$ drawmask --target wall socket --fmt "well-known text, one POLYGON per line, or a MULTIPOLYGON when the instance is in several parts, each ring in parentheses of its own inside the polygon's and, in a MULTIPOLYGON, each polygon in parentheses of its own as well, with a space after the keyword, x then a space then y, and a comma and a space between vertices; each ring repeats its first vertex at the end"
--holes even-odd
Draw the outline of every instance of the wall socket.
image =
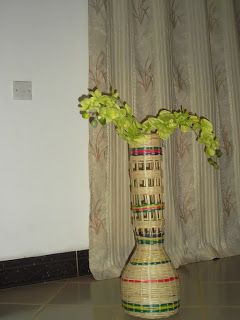
POLYGON ((30 81, 13 81, 13 99, 16 100, 32 100, 32 82, 30 81))

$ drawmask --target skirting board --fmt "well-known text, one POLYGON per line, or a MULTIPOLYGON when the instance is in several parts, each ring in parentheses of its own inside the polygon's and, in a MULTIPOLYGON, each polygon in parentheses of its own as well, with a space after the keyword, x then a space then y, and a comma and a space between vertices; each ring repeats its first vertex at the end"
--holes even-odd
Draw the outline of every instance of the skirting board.
POLYGON ((89 269, 89 250, 82 250, 80 251, 74 251, 70 252, 53 254, 42 256, 19 259, 4 261, 0 261, 0 289, 22 285, 26 285, 43 282, 86 275, 90 275, 91 273, 89 269))

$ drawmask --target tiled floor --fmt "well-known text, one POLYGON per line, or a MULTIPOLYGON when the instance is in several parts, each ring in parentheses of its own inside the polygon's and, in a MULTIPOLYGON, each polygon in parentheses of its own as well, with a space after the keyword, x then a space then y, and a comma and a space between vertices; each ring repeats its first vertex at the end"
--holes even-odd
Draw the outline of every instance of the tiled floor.
MULTIPOLYGON (((137 319, 124 314, 120 305, 120 284, 119 279, 96 281, 89 277, 79 277, 60 281, 15 288, 0 290, 0 320, 27 320, 31 319, 42 320, 132 320, 137 319)), ((183 266, 179 269, 179 273, 181 282, 181 309, 178 315, 169 318, 175 320, 240 320, 240 256, 236 256, 217 260, 192 264, 183 266)))

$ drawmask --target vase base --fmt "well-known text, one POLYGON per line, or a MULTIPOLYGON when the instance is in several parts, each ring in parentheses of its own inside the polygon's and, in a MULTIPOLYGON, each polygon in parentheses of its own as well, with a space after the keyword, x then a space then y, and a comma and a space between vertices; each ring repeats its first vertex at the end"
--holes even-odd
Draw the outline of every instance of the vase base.
POLYGON ((138 312, 134 312, 128 311, 124 309, 125 313, 134 317, 149 319, 154 319, 167 318, 172 316, 178 313, 179 311, 179 309, 173 310, 175 311, 170 311, 162 313, 163 314, 158 313, 150 312, 152 313, 138 312))

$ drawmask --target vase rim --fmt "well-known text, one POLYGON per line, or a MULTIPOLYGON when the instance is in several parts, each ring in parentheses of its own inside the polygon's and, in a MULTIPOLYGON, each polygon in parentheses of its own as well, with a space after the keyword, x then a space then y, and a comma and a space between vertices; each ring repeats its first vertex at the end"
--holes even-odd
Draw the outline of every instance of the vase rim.
POLYGON ((149 133, 151 134, 146 134, 145 137, 146 139, 141 142, 135 143, 130 143, 129 146, 130 148, 135 147, 147 145, 153 143, 155 142, 153 141, 157 141, 157 145, 158 144, 163 140, 159 137, 159 135, 155 133, 149 133))

